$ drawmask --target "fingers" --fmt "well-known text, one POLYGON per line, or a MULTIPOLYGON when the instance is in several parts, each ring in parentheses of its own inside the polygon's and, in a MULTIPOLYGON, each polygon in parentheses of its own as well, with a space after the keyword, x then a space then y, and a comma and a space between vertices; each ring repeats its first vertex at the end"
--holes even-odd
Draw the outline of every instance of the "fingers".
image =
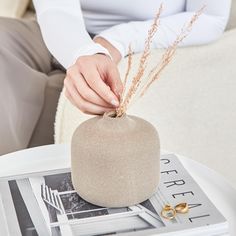
POLYGON ((109 70, 107 71, 106 82, 110 87, 114 93, 115 93, 118 98, 120 98, 120 96, 123 90, 123 86, 122 81, 121 81, 119 72, 116 66, 113 67, 109 70))
POLYGON ((75 87, 70 79, 66 78, 64 81, 64 84, 66 88, 65 93, 66 97, 71 101, 71 103, 77 107, 83 112, 87 114, 100 115, 105 113, 103 112, 114 110, 114 108, 110 108, 97 105, 89 102, 83 99, 83 98, 79 93, 75 87))
POLYGON ((65 94, 70 101, 83 112, 89 114, 103 114, 104 112, 113 110, 119 106, 119 102, 120 94, 122 93, 123 87, 119 74, 118 70, 115 64, 105 55, 96 54, 91 56, 83 56, 79 57, 75 64, 70 67, 67 71, 67 75, 64 81, 65 89, 66 87, 65 94))
POLYGON ((77 68, 78 67, 73 67, 69 69, 68 77, 72 80, 74 85, 79 93, 83 98, 85 100, 92 103, 96 104, 100 106, 112 108, 113 106, 109 103, 108 103, 103 99, 93 90, 89 87, 87 83, 83 77, 79 72, 77 68))
POLYGON ((108 85, 103 81, 97 69, 94 65, 95 64, 86 63, 87 67, 89 64, 89 67, 85 68, 85 62, 84 64, 80 64, 79 62, 78 66, 81 73, 90 87, 101 97, 108 103, 116 107, 120 106, 119 105, 119 101, 117 97, 112 91, 108 85))

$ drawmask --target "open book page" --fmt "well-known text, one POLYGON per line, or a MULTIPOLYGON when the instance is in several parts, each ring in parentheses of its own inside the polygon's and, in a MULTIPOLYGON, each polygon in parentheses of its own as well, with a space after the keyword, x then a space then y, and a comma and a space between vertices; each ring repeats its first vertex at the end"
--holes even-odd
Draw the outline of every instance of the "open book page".
POLYGON ((211 202, 191 176, 183 166, 179 160, 176 156, 172 154, 162 155, 161 162, 161 182, 156 193, 150 200, 159 213, 161 211, 164 205, 169 204, 172 206, 175 206, 180 203, 188 203, 190 209, 188 214, 177 214, 174 220, 169 220, 163 219, 164 225, 169 226, 175 224, 179 224, 183 226, 186 224, 192 224, 201 226, 206 225, 221 223, 226 221, 224 217, 221 214, 211 202))
MULTIPOLYGON (((162 155, 161 164, 161 181, 156 193, 149 199, 141 203, 134 206, 119 208, 107 208, 94 205, 87 202, 77 194, 72 185, 70 169, 58 170, 58 173, 48 171, 43 173, 38 173, 26 178, 25 173, 23 178, 17 176, 16 180, 4 180, 11 192, 11 197, 15 210, 22 235, 33 236, 37 235, 47 236, 51 235, 56 236, 85 235, 109 235, 118 234, 147 235, 155 233, 161 233, 170 232, 166 235, 182 235, 192 235, 191 232, 199 232, 199 235, 227 235, 227 225, 224 218, 206 196, 184 168, 175 155, 162 155), (167 220, 162 217, 160 213, 164 205, 167 204, 174 206, 181 202, 187 202, 190 207, 189 214, 178 214, 174 220, 167 220)), ((1 194, 5 192, 0 190, 1 194)))
POLYGON ((19 226, 17 217, 12 196, 12 194, 10 190, 10 185, 9 187, 8 181, 0 181, 0 235, 7 236, 12 236, 10 235, 19 236, 21 235, 20 227, 19 226))

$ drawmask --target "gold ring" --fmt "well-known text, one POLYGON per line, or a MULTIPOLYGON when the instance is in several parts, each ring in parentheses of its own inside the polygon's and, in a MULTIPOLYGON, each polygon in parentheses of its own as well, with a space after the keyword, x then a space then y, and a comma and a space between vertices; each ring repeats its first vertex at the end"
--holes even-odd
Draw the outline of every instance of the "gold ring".
POLYGON ((187 203, 181 203, 175 206, 175 208, 176 212, 179 213, 183 214, 188 213, 189 209, 189 207, 187 203))
POLYGON ((170 220, 174 218, 175 218, 176 214, 176 210, 169 205, 165 205, 162 210, 161 212, 161 216, 166 219, 170 220))

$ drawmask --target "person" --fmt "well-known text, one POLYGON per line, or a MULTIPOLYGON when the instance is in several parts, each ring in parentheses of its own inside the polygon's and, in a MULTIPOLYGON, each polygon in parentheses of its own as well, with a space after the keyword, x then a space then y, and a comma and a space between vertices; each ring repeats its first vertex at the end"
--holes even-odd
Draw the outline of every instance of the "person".
POLYGON ((102 114, 106 111, 112 110, 119 105, 119 99, 123 88, 117 65, 121 59, 128 54, 129 45, 132 44, 132 50, 136 53, 143 50, 147 32, 160 5, 163 1, 163 11, 161 17, 161 23, 152 44, 152 48, 165 48, 171 44, 185 23, 190 20, 194 12, 198 10, 204 5, 206 6, 204 12, 194 26, 191 33, 180 46, 200 45, 210 43, 218 39, 223 33, 228 21, 231 4, 231 0, 218 1, 210 0, 178 0, 174 1, 168 0, 124 1, 96 0, 60 0, 56 1, 42 0, 33 0, 36 11, 38 23, 34 21, 17 20, 5 18, 0 18, 0 64, 1 68, 0 75, 1 84, 0 99, 1 120, 0 125, 0 154, 26 148, 39 117, 44 103, 44 93, 46 84, 52 70, 60 68, 62 73, 66 72, 64 82, 66 96, 74 105, 86 114, 102 114))

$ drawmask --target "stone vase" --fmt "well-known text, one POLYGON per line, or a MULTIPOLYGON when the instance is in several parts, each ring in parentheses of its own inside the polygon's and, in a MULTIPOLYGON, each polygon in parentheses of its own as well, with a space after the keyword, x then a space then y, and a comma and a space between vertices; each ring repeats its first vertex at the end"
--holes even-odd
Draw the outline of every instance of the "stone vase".
POLYGON ((125 114, 120 117, 114 117, 114 112, 108 112, 101 116, 94 117, 80 124, 74 133, 72 138, 71 149, 71 162, 72 180, 74 188, 83 199, 96 205, 107 207, 123 207, 135 205, 151 197, 157 189, 160 176, 160 145, 158 133, 154 126, 145 120, 135 116, 125 114))

